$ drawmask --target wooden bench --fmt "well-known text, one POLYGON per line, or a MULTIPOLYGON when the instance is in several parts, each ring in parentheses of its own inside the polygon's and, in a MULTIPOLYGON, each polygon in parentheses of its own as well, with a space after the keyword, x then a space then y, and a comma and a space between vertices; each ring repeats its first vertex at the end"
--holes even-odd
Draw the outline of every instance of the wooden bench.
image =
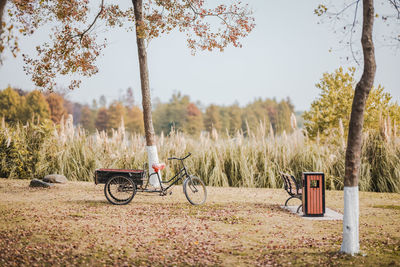
MULTIPOLYGON (((282 178, 284 182, 284 189, 286 190, 290 197, 286 200, 285 205, 286 207, 290 199, 296 198, 302 201, 302 189, 298 182, 296 180, 294 176, 284 173, 280 173, 282 178)), ((302 204, 298 207, 297 212, 298 213, 300 209, 301 207, 302 209, 302 204)))

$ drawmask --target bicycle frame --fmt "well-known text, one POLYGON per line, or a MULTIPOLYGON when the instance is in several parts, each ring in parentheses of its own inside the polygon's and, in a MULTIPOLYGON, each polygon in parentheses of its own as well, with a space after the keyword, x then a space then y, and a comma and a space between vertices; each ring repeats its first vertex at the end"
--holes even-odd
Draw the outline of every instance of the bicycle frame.
POLYGON ((179 160, 182 165, 178 167, 178 172, 172 177, 165 181, 163 181, 160 175, 161 169, 164 169, 165 165, 161 164, 153 165, 154 172, 150 174, 146 172, 146 167, 142 170, 110 169, 104 169, 96 170, 95 175, 95 182, 98 183, 99 177, 102 178, 99 183, 104 183, 104 194, 109 202, 115 205, 126 205, 135 197, 136 192, 153 193, 159 193, 160 196, 165 196, 172 193, 172 191, 168 190, 182 179, 183 192, 191 205, 201 205, 206 201, 207 195, 206 187, 203 181, 199 178, 195 176, 189 175, 188 171, 185 165, 184 160, 192 154, 190 153, 182 158, 175 158, 177 157, 168 158, 168 160, 179 160), (157 175, 157 177, 160 187, 152 187, 148 187, 152 175, 157 175), (147 183, 144 183, 146 179, 147 177, 147 183))
POLYGON ((159 189, 161 190, 148 190, 147 187, 147 185, 145 189, 138 189, 138 191, 152 193, 163 193, 173 186, 174 185, 179 181, 185 178, 189 177, 186 167, 183 162, 183 160, 181 160, 181 162, 183 166, 176 175, 175 175, 170 179, 166 181, 162 181, 158 172, 155 172, 149 175, 148 178, 148 183, 150 178, 153 175, 157 175, 158 180, 161 188, 159 189), (163 187, 163 184, 170 184, 166 187, 163 187), (174 181, 171 183, 169 182, 174 181))

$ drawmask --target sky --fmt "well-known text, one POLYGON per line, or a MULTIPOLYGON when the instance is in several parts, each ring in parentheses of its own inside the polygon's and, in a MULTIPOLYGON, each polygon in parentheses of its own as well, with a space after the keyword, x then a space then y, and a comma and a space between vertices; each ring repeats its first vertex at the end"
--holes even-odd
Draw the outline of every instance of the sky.
MULTIPOLYGON (((173 33, 151 41, 148 47, 149 72, 151 92, 153 99, 158 98, 163 102, 167 102, 176 91, 189 96, 193 102, 199 101, 205 106, 210 104, 227 105, 238 103, 243 106, 257 98, 274 98, 278 100, 289 97, 297 110, 308 110, 312 101, 318 97, 319 91, 314 85, 321 79, 323 72, 332 72, 341 66, 346 67, 357 66, 353 60, 346 60, 351 54, 349 48, 338 44, 343 35, 334 32, 334 28, 330 22, 320 23, 320 18, 313 14, 314 10, 322 0, 313 0, 302 1, 294 0, 280 1, 260 0, 242 0, 248 3, 254 12, 256 27, 250 35, 242 41, 243 48, 228 47, 224 52, 199 52, 193 57, 187 47, 185 36, 179 33, 173 33)), ((132 87, 138 105, 141 99, 139 70, 135 34, 118 28, 103 34, 109 40, 109 44, 98 61, 99 72, 93 77, 83 78, 81 87, 67 93, 68 99, 82 103, 91 103, 94 98, 98 100, 101 95, 105 95, 110 103, 112 99, 117 99, 128 87, 132 87)), ((400 102, 400 51, 386 46, 384 42, 377 40, 376 45, 377 70, 375 84, 381 84, 392 96, 394 101, 400 102)), ((29 77, 24 74, 22 56, 15 58, 5 53, 3 64, 0 68, 0 89, 10 86, 27 90, 31 90, 35 88, 29 77)), ((36 44, 48 38, 48 34, 44 29, 28 39, 22 39, 20 43, 23 51, 33 52, 36 44)), ((388 32, 384 25, 377 24, 374 29, 376 37, 388 32)), ((358 66, 357 80, 360 76, 362 68, 358 66)))

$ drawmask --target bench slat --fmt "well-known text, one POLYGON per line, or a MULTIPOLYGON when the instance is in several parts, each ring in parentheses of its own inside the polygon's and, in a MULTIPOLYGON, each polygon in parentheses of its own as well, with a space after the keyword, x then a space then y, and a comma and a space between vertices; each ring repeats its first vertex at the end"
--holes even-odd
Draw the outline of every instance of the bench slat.
POLYGON ((302 198, 302 189, 299 184, 296 180, 294 176, 284 173, 280 173, 282 178, 284 182, 284 188, 290 196, 287 200, 286 199, 285 206, 286 206, 288 202, 291 198, 298 198, 300 201, 302 198))

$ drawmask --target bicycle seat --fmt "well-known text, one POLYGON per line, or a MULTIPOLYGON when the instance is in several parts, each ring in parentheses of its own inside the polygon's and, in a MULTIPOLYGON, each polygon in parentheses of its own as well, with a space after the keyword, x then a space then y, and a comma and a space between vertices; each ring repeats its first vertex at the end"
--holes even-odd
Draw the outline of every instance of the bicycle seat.
POLYGON ((152 167, 155 172, 157 172, 164 169, 166 165, 164 164, 166 163, 155 163, 151 165, 153 166, 152 167))

